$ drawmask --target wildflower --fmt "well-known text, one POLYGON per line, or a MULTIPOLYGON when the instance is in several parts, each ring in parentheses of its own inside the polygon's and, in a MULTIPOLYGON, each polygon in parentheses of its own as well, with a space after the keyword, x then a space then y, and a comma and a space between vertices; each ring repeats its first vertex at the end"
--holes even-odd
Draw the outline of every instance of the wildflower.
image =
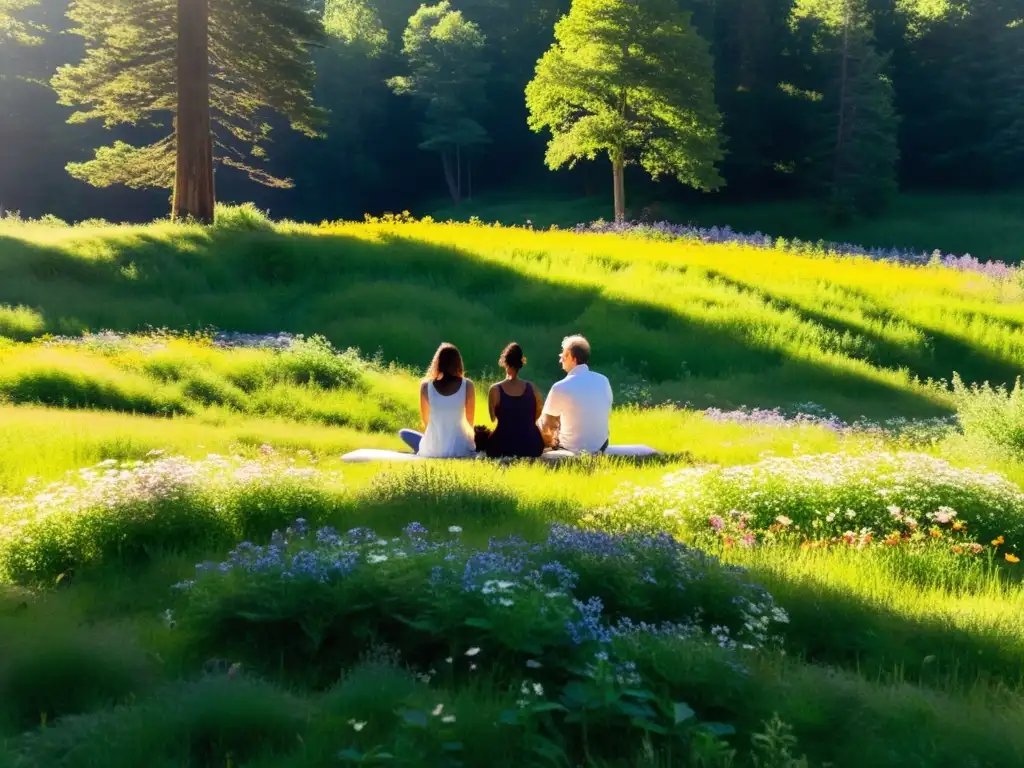
POLYGON ((963 553, 963 547, 960 545, 954 545, 951 547, 951 551, 955 554, 959 555, 963 553))
POLYGON ((451 664, 453 663, 453 657, 448 657, 445 659, 446 663, 451 664))
POLYGON ((978 543, 973 543, 969 545, 971 550, 973 554, 980 554, 984 549, 982 545, 978 543))
POLYGON ((365 721, 357 721, 354 719, 349 719, 348 724, 357 732, 361 731, 367 724, 365 721))
POLYGON ((526 665, 528 668, 535 669, 541 668, 542 664, 540 662, 533 660, 527 660, 526 665))
POLYGON ((756 543, 756 537, 753 533, 749 532, 742 537, 742 542, 743 546, 747 547, 751 547, 756 543))
POLYGON ((716 515, 712 515, 709 519, 709 523, 715 531, 720 531, 724 525, 724 520, 720 516, 716 515))
POLYGON ((367 556, 367 561, 371 564, 376 564, 384 562, 388 560, 388 558, 386 555, 377 553, 372 553, 367 556))
POLYGON ((900 533, 893 532, 888 535, 884 541, 884 544, 888 546, 895 546, 899 544, 901 540, 900 533))
POLYGON ((442 718, 442 722, 446 724, 451 724, 456 722, 456 716, 452 715, 447 715, 442 718))
POLYGON ((723 536, 723 542, 726 548, 732 547, 735 541, 731 536, 723 536))
POLYGON ((455 525, 448 527, 449 533, 457 534, 463 531, 462 527, 455 525))
POLYGON ((469 657, 473 657, 479 654, 481 649, 478 647, 472 647, 465 652, 465 656, 469 657))
POLYGON ((1006 561, 1012 564, 1020 563, 1020 558, 1016 556, 1011 553, 1007 552, 1004 556, 1006 561))
POLYGON ((1005 543, 1005 538, 1001 535, 994 539, 991 543, 993 547, 997 547, 1005 543))
POLYGON ((957 515, 956 511, 948 507, 941 507, 936 512, 934 516, 935 521, 941 524, 947 524, 957 515))
POLYGON ((791 525, 793 520, 784 515, 780 515, 776 517, 776 522, 777 522, 784 527, 791 525))
POLYGON ((966 523, 960 520, 953 521, 952 529, 955 531, 963 531, 966 527, 966 523))
POLYGON ((439 703, 432 712, 432 716, 436 717, 440 716, 443 712, 444 708, 444 703, 439 703))

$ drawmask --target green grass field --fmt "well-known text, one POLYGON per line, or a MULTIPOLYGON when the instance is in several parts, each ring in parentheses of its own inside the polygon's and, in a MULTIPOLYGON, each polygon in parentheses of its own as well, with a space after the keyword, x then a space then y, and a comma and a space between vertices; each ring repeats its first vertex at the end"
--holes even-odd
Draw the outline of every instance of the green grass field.
MULTIPOLYGON (((871 248, 897 248, 929 253, 936 250, 957 255, 970 254, 982 260, 1000 260, 1018 265, 1024 258, 1024 231, 1018 213, 1023 202, 1020 191, 987 195, 905 193, 897 197, 890 210, 876 218, 861 218, 843 225, 830 221, 813 200, 762 202, 725 203, 709 199, 688 204, 662 203, 643 194, 630 199, 629 216, 639 218, 646 208, 649 218, 705 227, 729 227, 741 233, 761 232, 773 236, 814 242, 820 240, 850 243, 871 248)), ((555 225, 565 228, 612 217, 609 197, 545 198, 485 196, 456 208, 442 203, 424 210, 439 219, 467 220, 472 216, 513 226, 524 226, 528 221, 543 229, 555 225)))
POLYGON ((0 766, 686 766, 715 767, 1005 766, 1024 763, 1024 490, 1024 392, 970 386, 1014 384, 1024 341, 1020 285, 954 271, 597 235, 395 221, 309 226, 270 223, 245 209, 227 209, 214 229, 158 223, 147 227, 0 225, 0 766), (417 378, 440 340, 457 342, 475 379, 490 382, 503 344, 519 340, 531 360, 525 372, 545 389, 556 379, 559 341, 569 332, 586 332, 616 392, 612 442, 648 443, 665 454, 654 462, 585 458, 559 466, 450 462, 414 466, 345 464, 339 456, 355 447, 402 447, 395 430, 416 424, 417 378), (209 329, 259 334, 296 333, 310 337, 279 349, 223 347, 209 329), (857 424, 781 417, 821 409, 857 424), (782 409, 779 413, 721 414, 739 406, 782 409), (959 427, 931 418, 960 414, 959 427))

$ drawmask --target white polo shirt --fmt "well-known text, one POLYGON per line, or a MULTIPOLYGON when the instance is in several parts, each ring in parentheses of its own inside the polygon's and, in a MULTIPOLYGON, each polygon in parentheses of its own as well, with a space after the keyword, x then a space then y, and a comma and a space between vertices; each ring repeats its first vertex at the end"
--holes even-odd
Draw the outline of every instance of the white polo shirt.
POLYGON ((591 371, 587 365, 578 365, 562 380, 553 385, 543 408, 543 414, 560 417, 559 442, 562 448, 571 452, 598 452, 609 439, 609 423, 613 397, 609 381, 604 375, 591 371))

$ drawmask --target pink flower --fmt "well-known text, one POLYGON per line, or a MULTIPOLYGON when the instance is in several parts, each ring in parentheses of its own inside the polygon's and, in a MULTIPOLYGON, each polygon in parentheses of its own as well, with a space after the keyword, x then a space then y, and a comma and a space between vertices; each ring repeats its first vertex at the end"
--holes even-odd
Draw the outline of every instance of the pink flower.
POLYGON ((756 537, 753 533, 749 532, 742 537, 742 542, 745 547, 751 547, 756 543, 756 537))
POLYGON ((709 523, 715 531, 719 531, 723 528, 724 522, 723 518, 717 515, 714 515, 709 518, 709 523))

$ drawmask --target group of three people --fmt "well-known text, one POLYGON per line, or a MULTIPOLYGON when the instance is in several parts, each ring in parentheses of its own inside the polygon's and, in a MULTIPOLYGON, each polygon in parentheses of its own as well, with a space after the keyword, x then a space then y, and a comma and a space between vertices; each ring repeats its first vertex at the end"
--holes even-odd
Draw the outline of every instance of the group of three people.
MULTIPOLYGON (((567 377, 554 384, 546 399, 536 385, 521 378, 520 373, 527 361, 519 344, 511 343, 501 353, 498 364, 506 371, 506 379, 491 386, 488 396, 490 419, 496 425, 486 441, 486 454, 491 457, 539 457, 547 448, 564 450, 572 454, 604 452, 609 442, 609 423, 613 397, 609 379, 589 369, 591 349, 586 337, 576 335, 563 339, 559 360, 567 377)), ((400 436, 419 456, 430 458, 462 458, 478 453, 473 424, 476 406, 474 382, 466 378, 461 354, 453 344, 445 343, 438 348, 420 388, 420 409, 425 431, 401 430, 400 436)))

